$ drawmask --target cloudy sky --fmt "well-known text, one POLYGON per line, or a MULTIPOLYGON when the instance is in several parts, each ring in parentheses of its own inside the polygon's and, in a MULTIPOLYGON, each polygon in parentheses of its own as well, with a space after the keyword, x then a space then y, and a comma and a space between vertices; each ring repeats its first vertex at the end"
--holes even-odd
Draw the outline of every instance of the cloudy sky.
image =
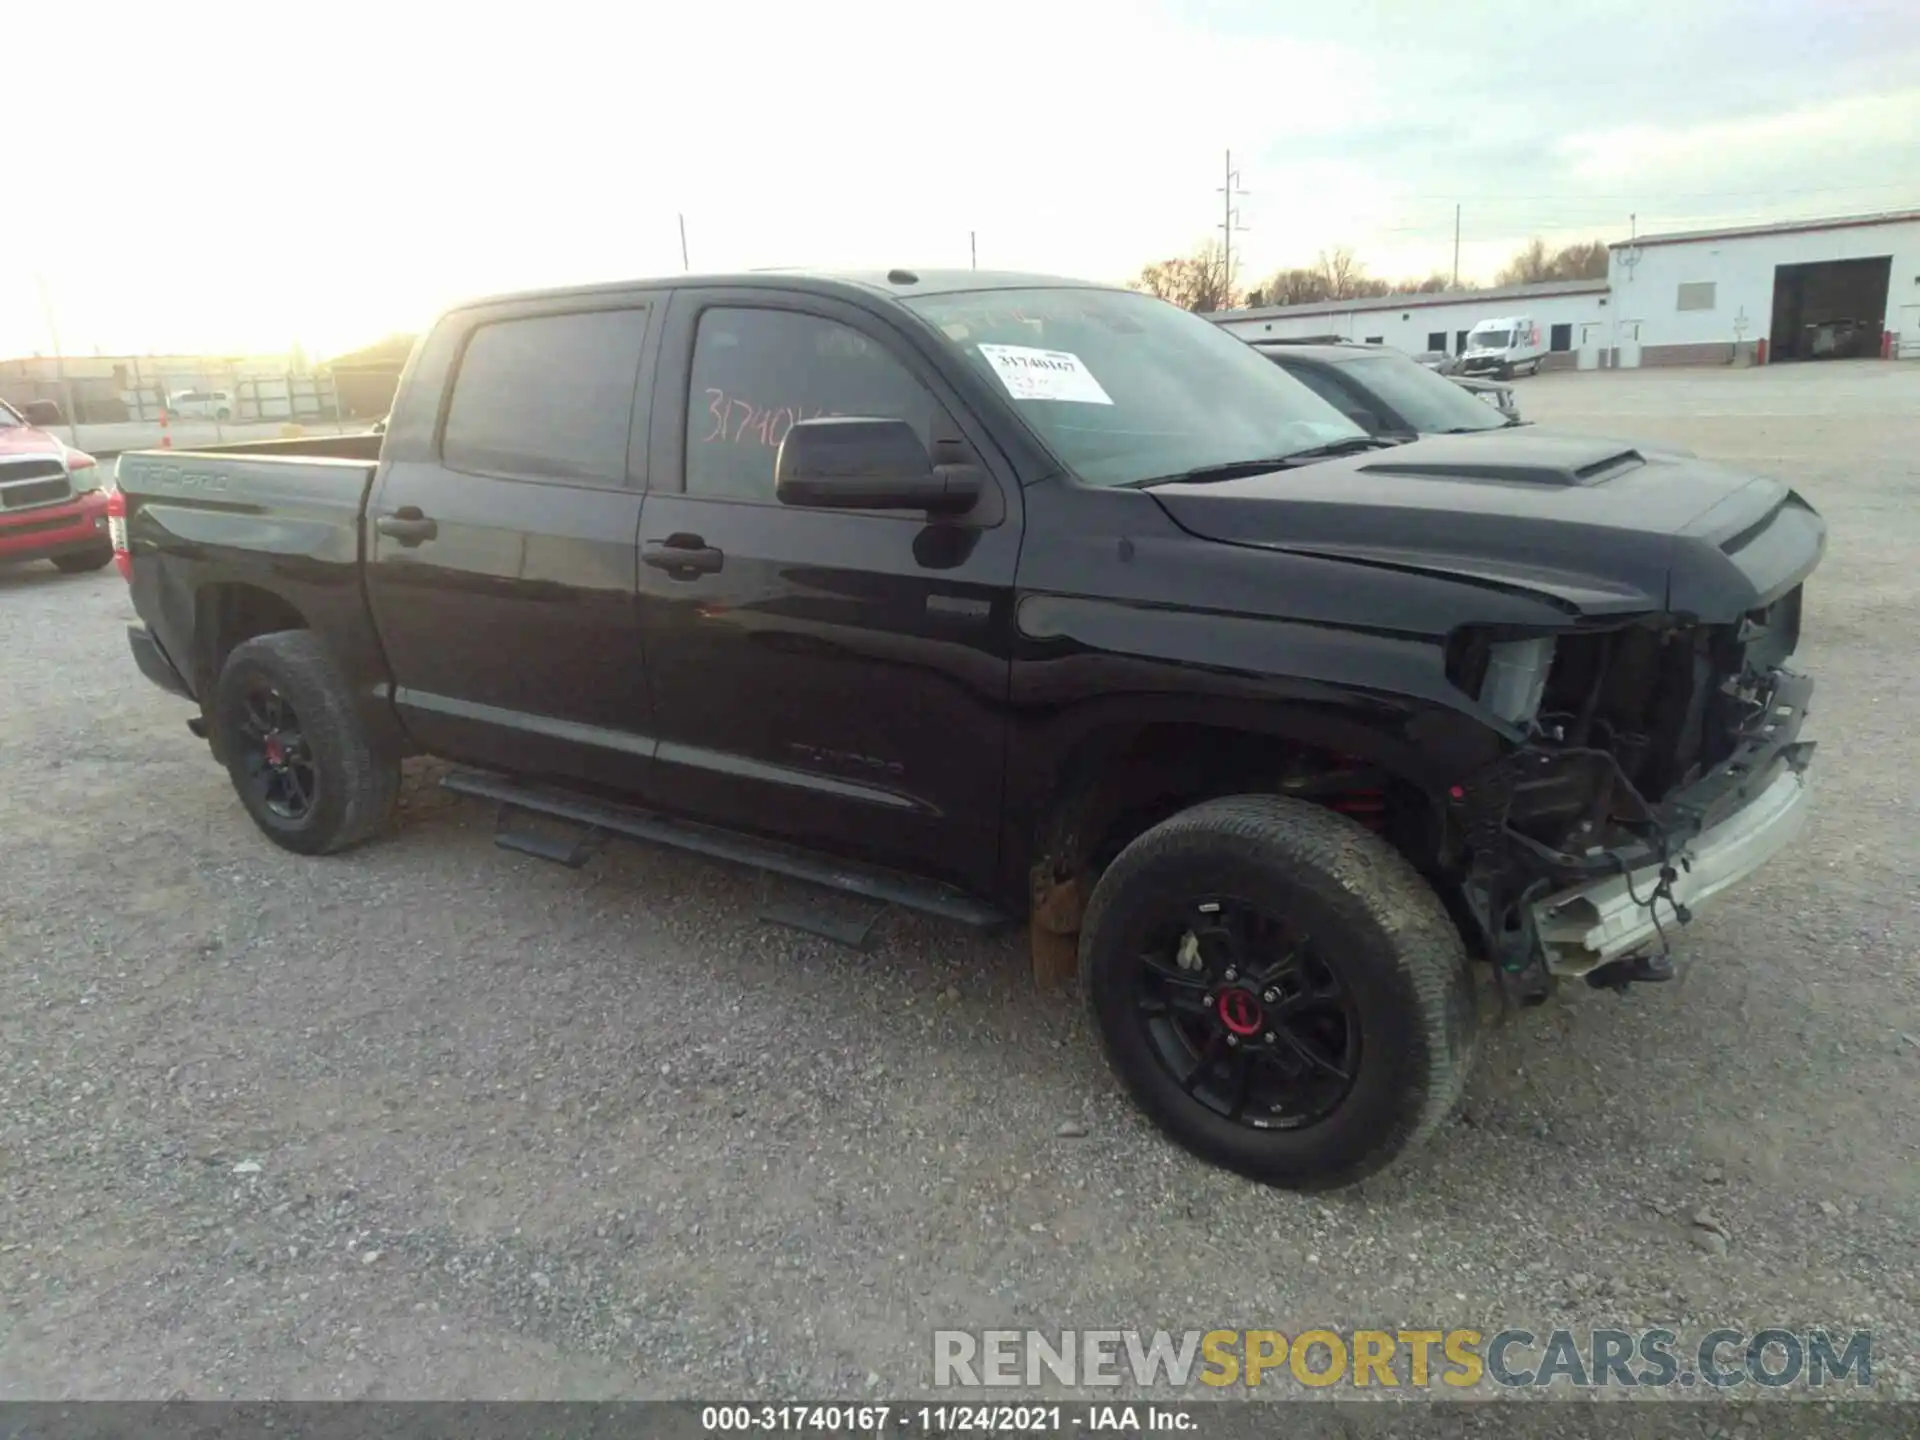
POLYGON ((1184 0, 865 0, 436 4, 100 4, 44 7, 9 36, 10 196, 0 243, 0 356, 50 351, 49 315, 66 351, 339 349, 420 324, 448 300, 490 290, 680 270, 680 215, 696 271, 796 264, 966 266, 972 232, 981 264, 1117 280, 1217 235, 1225 151, 1241 172, 1243 281, 1350 243, 1375 273, 1396 276, 1452 267, 1454 204, 1462 206, 1462 279, 1486 278, 1530 234, 1557 241, 1729 222, 1920 207, 1920 7, 1911 0, 1184 0))

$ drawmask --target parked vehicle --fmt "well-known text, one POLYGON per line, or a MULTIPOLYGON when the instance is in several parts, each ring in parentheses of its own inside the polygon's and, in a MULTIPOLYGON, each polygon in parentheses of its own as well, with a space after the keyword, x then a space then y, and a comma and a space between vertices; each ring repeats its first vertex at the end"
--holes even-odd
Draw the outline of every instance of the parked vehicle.
POLYGON ((20 411, 0 400, 0 565, 46 559, 65 572, 100 569, 114 557, 108 534, 103 473, 94 457, 66 444, 42 427, 62 423, 59 408, 50 401, 31 402, 20 411))
POLYGON ((1522 418, 1514 390, 1510 384, 1459 375, 1450 376, 1452 383, 1477 399, 1492 406, 1511 426, 1526 423, 1522 418))
POLYGON ((232 392, 225 390, 206 390, 190 389, 174 392, 167 399, 167 409, 171 419, 213 419, 223 421, 231 419, 235 411, 232 392))
POLYGON ((1416 354, 1412 357, 1418 364, 1441 375, 1450 376, 1457 374, 1460 368, 1460 357, 1445 351, 1427 351, 1416 354))
POLYGON ((1077 973, 1109 1060, 1138 1103, 1180 1144, 1267 1182, 1317 1188, 1367 1176, 1439 1128, 1461 1093, 1475 1050, 1477 965, 1514 1004, 1542 1000, 1563 976, 1612 985, 1667 977, 1660 933, 1786 846, 1804 817, 1811 744, 1798 738, 1812 683, 1788 667, 1824 523, 1786 484, 1574 437, 1445 435, 1393 446, 1367 434, 1279 367, 1204 319, 1140 294, 1035 277, 894 271, 869 280, 769 273, 532 293, 454 308, 416 346, 385 433, 126 455, 118 499, 142 672, 184 698, 257 827, 292 852, 333 852, 375 834, 394 805, 402 754, 429 750, 459 763, 447 786, 502 803, 501 844, 574 864, 591 852, 518 829, 520 811, 680 846, 979 925, 1024 921, 1039 974, 1077 973))
POLYGON ((1369 434, 1403 439, 1419 435, 1471 433, 1521 424, 1511 387, 1491 381, 1437 375, 1400 352, 1375 346, 1321 345, 1257 342, 1254 348, 1335 407, 1369 434))
POLYGON ((1541 327, 1534 318, 1521 316, 1492 319, 1479 322, 1470 329, 1459 369, 1466 374, 1493 373, 1503 380, 1511 378, 1517 373, 1536 374, 1548 353, 1548 347, 1541 327))

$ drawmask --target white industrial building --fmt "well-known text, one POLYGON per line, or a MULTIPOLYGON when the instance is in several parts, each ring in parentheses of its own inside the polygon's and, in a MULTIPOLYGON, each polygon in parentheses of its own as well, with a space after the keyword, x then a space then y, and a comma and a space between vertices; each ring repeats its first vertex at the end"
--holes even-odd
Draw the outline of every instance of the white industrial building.
POLYGON ((1840 346, 1843 353, 1920 355, 1920 210, 1885 214, 1647 236, 1611 247, 1609 272, 1620 364, 1726 363, 1743 347, 1752 346, 1768 360, 1807 359, 1825 351, 1837 322, 1851 322, 1853 340, 1840 346))
POLYGON ((1330 336, 1414 352, 1463 349, 1466 332, 1479 320, 1520 316, 1535 320, 1549 339, 1549 366, 1599 368, 1681 364, 1759 363, 1849 355, 1920 357, 1920 210, 1636 237, 1611 247, 1608 279, 1398 296, 1219 312, 1215 322, 1249 341, 1330 336))
POLYGON ((1535 320, 1549 340, 1548 366, 1599 367, 1612 337, 1608 282, 1600 280, 1581 280, 1475 290, 1411 294, 1216 313, 1213 318, 1225 328, 1247 340, 1333 337, 1390 346, 1413 354, 1436 350, 1455 354, 1464 349, 1467 333, 1477 321, 1519 315, 1535 320))

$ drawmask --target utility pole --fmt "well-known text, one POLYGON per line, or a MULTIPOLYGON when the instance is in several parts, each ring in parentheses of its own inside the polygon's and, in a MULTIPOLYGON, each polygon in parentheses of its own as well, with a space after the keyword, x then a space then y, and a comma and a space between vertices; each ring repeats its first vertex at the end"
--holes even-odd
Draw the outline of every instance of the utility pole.
POLYGON ((1230 304, 1233 284, 1232 237, 1237 232, 1244 232, 1246 228, 1239 223, 1239 211, 1234 202, 1237 196, 1243 196, 1248 193, 1238 188, 1239 174, 1232 166, 1230 149, 1225 158, 1225 185, 1219 189, 1223 196, 1223 221, 1220 227, 1223 233, 1223 305, 1230 304))
POLYGON ((1456 203, 1452 278, 1451 287, 1457 289, 1459 285, 1459 271, 1461 208, 1460 204, 1456 203))
POLYGON ((683 271, 690 271, 690 266, 688 255, 686 229, 684 213, 682 211, 679 215, 679 228, 683 262, 683 271))
POLYGON ((970 268, 977 270, 977 232, 969 231, 970 251, 970 268))
POLYGON ((35 279, 55 362, 56 382, 65 400, 65 416, 69 431, 69 442, 79 449, 78 421, 72 386, 65 372, 63 350, 61 344, 53 305, 43 272, 35 271, 35 279))

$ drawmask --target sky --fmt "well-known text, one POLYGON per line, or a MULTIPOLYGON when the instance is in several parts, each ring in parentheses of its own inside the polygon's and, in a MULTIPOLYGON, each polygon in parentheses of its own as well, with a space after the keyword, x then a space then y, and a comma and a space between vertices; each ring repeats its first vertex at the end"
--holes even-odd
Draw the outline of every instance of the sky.
POLYGON ((524 287, 668 273, 691 268, 959 266, 1032 270, 1117 282, 1220 235, 1227 151, 1241 179, 1237 274, 1244 285, 1343 243, 1388 278, 1453 270, 1455 204, 1461 208, 1461 280, 1484 281, 1532 234, 1557 242, 1773 219, 1920 207, 1920 7, 1911 0, 1323 0, 973 0, 533 4, 133 4, 99 3, 41 7, 5 41, 11 175, 0 195, 0 356, 65 353, 333 353, 420 326, 459 298, 524 287))

